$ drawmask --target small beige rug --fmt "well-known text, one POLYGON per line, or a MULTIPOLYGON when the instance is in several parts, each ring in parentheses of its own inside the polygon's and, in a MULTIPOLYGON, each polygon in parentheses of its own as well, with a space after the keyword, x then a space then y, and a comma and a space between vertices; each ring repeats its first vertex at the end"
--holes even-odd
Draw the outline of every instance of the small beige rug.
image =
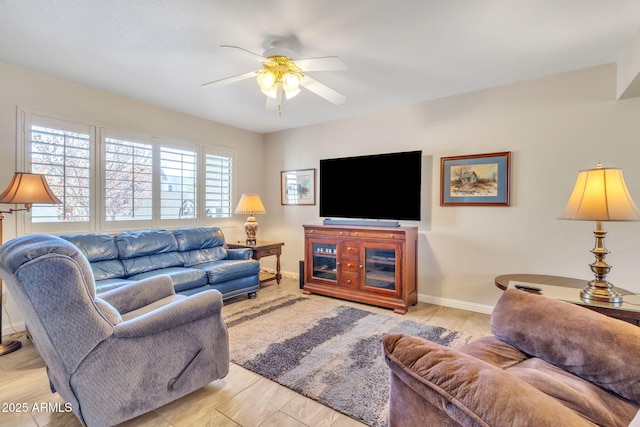
POLYGON ((447 346, 458 347, 469 341, 469 336, 443 328, 413 321, 391 312, 387 315, 352 306, 331 298, 287 295, 225 316, 229 330, 231 358, 233 362, 362 422, 371 426, 385 426, 387 415, 389 370, 384 361, 380 340, 385 333, 402 333, 422 337, 447 346))

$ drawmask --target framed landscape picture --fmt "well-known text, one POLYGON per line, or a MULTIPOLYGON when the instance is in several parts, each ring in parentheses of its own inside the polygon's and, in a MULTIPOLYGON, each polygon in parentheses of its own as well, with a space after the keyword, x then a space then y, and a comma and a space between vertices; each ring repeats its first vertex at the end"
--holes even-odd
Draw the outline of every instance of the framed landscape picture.
POLYGON ((510 199, 509 179, 510 173, 510 152, 495 153, 448 157, 441 158, 441 206, 510 206, 510 199))
POLYGON ((300 170, 281 171, 281 205, 316 205, 316 200, 315 189, 316 169, 306 169, 300 170))

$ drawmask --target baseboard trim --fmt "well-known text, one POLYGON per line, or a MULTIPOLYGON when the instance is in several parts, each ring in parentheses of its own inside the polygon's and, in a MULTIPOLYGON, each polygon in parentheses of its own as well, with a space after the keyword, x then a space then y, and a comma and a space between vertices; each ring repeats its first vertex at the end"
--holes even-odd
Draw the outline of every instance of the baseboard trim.
POLYGON ((418 294, 418 301, 427 303, 437 305, 485 314, 491 314, 493 310, 493 306, 464 301, 453 299, 422 294, 418 294))
MULTIPOLYGON (((453 308, 485 314, 491 314, 494 308, 494 306, 447 298, 434 296, 423 294, 418 294, 418 301, 427 303, 437 305, 453 308)), ((299 280, 299 274, 297 273, 285 271, 280 271, 283 277, 299 280)), ((275 275, 275 269, 267 268, 262 269, 275 275)))
POLYGON ((9 336, 12 335, 17 332, 18 333, 24 332, 26 330, 26 326, 24 321, 20 322, 16 322, 11 325, 4 325, 3 323, 3 327, 1 333, 4 341, 5 337, 8 341, 9 340, 9 336))

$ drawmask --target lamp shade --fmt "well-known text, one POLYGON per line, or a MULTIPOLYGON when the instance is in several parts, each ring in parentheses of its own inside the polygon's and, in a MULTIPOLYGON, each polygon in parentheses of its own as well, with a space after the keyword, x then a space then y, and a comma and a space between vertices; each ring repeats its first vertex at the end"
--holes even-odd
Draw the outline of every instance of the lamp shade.
POLYGON ((60 204, 62 203, 55 195, 50 188, 46 180, 44 175, 22 172, 16 172, 12 180, 7 188, 0 196, 0 203, 13 204, 25 204, 30 205, 35 203, 50 204, 60 204))
POLYGON ((600 163, 595 169, 584 170, 579 172, 577 180, 570 198, 561 214, 560 219, 588 220, 597 221, 637 221, 640 217, 638 209, 631 197, 624 180, 622 170, 617 168, 603 168, 600 163))
POLYGON ((236 214, 247 214, 251 215, 256 214, 266 214, 266 211, 262 202, 258 194, 242 194, 241 198, 239 202, 235 211, 236 214))

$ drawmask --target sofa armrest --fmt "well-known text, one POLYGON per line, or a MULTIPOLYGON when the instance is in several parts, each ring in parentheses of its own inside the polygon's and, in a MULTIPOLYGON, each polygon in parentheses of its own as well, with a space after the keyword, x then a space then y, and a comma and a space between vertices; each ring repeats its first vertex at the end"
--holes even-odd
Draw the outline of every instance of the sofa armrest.
POLYGON ((161 275, 141 280, 100 294, 99 297, 114 307, 120 314, 124 314, 152 303, 161 299, 175 294, 172 279, 167 275, 161 275))
POLYGON ((503 293, 492 314, 491 321, 491 330, 496 337, 528 354, 535 356, 613 392, 640 406, 640 365, 637 358, 640 353, 640 328, 629 323, 606 316, 576 305, 514 289, 508 289, 503 293))
POLYGON ((248 260, 252 258, 253 252, 251 249, 246 248, 243 248, 239 249, 228 249, 227 252, 227 259, 232 260, 248 260))
POLYGON ((115 325, 113 336, 117 338, 131 338, 151 335, 205 318, 216 315, 221 316, 221 310, 223 305, 222 294, 216 290, 208 290, 193 295, 189 297, 171 303, 140 316, 115 325))
MULTIPOLYGON (((432 405, 461 425, 499 426, 504 425, 507 420, 509 425, 529 425, 546 426, 557 425, 559 419, 564 425, 579 426, 593 425, 553 398, 543 393, 524 381, 490 364, 456 350, 420 338, 397 334, 383 336, 382 344, 386 362, 397 379, 410 388, 427 404, 432 405)), ((397 404, 392 393, 390 405, 397 404)))

